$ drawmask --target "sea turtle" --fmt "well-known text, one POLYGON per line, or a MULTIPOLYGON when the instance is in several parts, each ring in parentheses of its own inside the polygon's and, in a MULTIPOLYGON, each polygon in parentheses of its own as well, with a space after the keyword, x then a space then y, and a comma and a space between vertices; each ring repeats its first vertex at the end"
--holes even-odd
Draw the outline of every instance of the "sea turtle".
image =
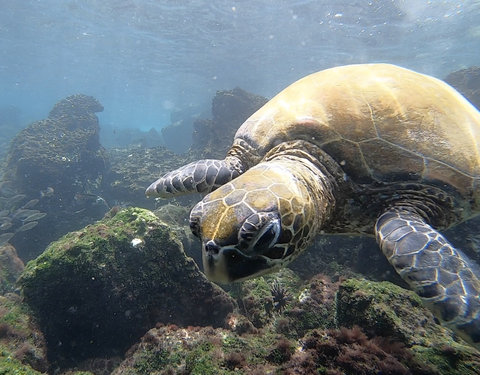
POLYGON ((318 233, 359 233, 374 235, 384 254, 399 274, 426 303, 438 318, 474 345, 480 348, 480 273, 478 267, 462 252, 450 244, 439 231, 480 213, 480 114, 465 98, 441 80, 390 64, 360 64, 332 68, 306 76, 283 90, 243 123, 236 133, 233 145, 224 160, 200 160, 168 173, 147 188, 147 196, 167 197, 192 192, 210 193, 191 210, 190 225, 192 232, 202 240, 203 262, 207 277, 216 282, 243 280, 280 268, 298 256, 318 233))

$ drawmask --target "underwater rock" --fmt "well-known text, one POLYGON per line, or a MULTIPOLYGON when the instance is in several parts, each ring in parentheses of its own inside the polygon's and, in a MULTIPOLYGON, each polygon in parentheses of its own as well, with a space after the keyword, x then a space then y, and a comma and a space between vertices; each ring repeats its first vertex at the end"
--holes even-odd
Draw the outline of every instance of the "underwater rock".
POLYGON ((105 219, 76 232, 70 233, 52 244, 36 259, 28 263, 19 281, 26 302, 31 306, 47 339, 50 358, 57 362, 67 363, 81 359, 121 353, 158 322, 186 325, 201 325, 224 326, 227 315, 233 311, 235 303, 227 294, 206 279, 191 259, 187 258, 180 243, 169 228, 150 211, 138 208, 131 208, 119 211, 113 210, 105 219))
POLYGON ((18 133, 11 143, 7 160, 7 171, 6 176, 22 194, 38 197, 40 190, 53 187, 58 195, 63 195, 67 198, 72 198, 72 187, 91 180, 95 180, 104 173, 106 162, 104 152, 100 145, 98 119, 95 113, 104 109, 93 97, 79 94, 68 97, 57 103, 51 111, 47 119, 35 122, 18 133))
MULTIPOLYGON (((110 162, 110 167, 105 177, 104 186, 104 192, 113 205, 128 205, 139 206, 151 209, 155 209, 155 200, 145 198, 145 190, 154 178, 155 179, 169 171, 195 159, 186 155, 176 155, 164 147, 146 148, 135 146, 123 149, 117 148, 107 150, 107 154, 110 162)), ((186 197, 185 202, 193 199, 196 197, 186 197)), ((169 202, 163 199, 159 204, 166 204, 169 202)))
POLYGON ((31 313, 27 305, 22 303, 20 297, 14 294, 8 294, 4 296, 0 296, 0 374, 36 374, 47 371, 48 367, 46 352, 46 346, 44 338, 37 325, 31 317, 31 313))
MULTIPOLYGON (((258 321, 262 324, 262 329, 234 330, 235 323, 229 329, 205 327, 180 327, 173 325, 159 325, 146 333, 139 342, 129 349, 122 364, 114 371, 112 375, 173 374, 210 374, 214 375, 231 374, 308 374, 414 375, 478 374, 480 354, 472 348, 453 341, 449 334, 442 334, 445 329, 435 323, 427 310, 419 306, 409 311, 411 301, 417 297, 413 293, 394 286, 389 289, 385 283, 368 282, 359 280, 343 281, 338 297, 342 299, 339 305, 334 302, 339 283, 332 284, 325 276, 318 275, 302 286, 297 284, 299 280, 289 270, 276 279, 263 277, 245 283, 233 292, 237 298, 250 298, 253 288, 259 304, 269 305, 272 318, 258 321), (304 307, 305 317, 300 313, 295 316, 288 314, 301 301, 305 304, 308 299, 314 299, 318 305, 323 301, 329 308, 325 322, 318 321, 305 330, 290 329, 288 334, 279 333, 278 323, 286 317, 302 320, 313 312, 304 307), (368 317, 360 314, 360 318, 336 324, 335 320, 340 308, 347 308, 346 301, 349 297, 355 302, 374 287, 380 293, 388 289, 389 298, 399 299, 397 304, 387 305, 380 294, 377 298, 379 302, 370 309, 368 317), (385 315, 393 316, 406 293, 410 299, 405 300, 401 318, 411 325, 412 333, 415 325, 422 328, 414 335, 430 339, 416 341, 416 336, 408 344, 397 336, 390 336, 393 330, 381 332, 382 326, 375 333, 369 325, 376 321, 381 324, 385 315), (269 290, 278 280, 286 286, 291 299, 284 309, 274 310, 274 300, 269 290), (353 285, 357 288, 348 295, 343 291, 353 285), (340 326, 347 323, 348 327, 340 326)), ((239 315, 230 316, 230 321, 240 321, 239 315)), ((352 309, 351 317, 357 313, 352 309)), ((399 317, 396 324, 401 324, 399 317)))
POLYGON ((338 326, 342 326, 350 328, 357 325, 370 337, 383 336, 407 346, 414 357, 438 370, 438 374, 475 374, 480 365, 480 352, 470 346, 460 339, 456 338, 453 332, 437 323, 432 314, 422 303, 420 298, 412 291, 404 289, 389 282, 373 282, 364 280, 350 279, 340 284, 336 300, 336 317, 338 326))
POLYGON ((200 269, 203 271, 201 246, 200 241, 192 233, 189 224, 190 208, 179 204, 167 203, 153 211, 156 216, 162 221, 166 223, 172 231, 181 242, 186 255, 192 258, 200 269))
POLYGON ((0 296, 10 292, 14 291, 16 287, 15 283, 18 278, 24 269, 24 265, 20 258, 18 258, 16 251, 14 247, 8 244, 0 246, 0 296))
MULTIPOLYGON (((75 194, 91 194, 100 189, 103 175, 108 164, 102 147, 99 142, 99 128, 98 119, 95 113, 104 109, 93 97, 80 94, 67 97, 55 105, 46 119, 33 123, 18 133, 12 141, 8 152, 6 170, 2 182, 8 182, 10 191, 25 196, 26 201, 40 199, 35 209, 47 214, 35 228, 32 223, 23 229, 30 229, 27 236, 23 231, 9 240, 16 248, 21 258, 27 260, 39 254, 48 243, 71 230, 78 229, 84 222, 91 222, 102 217, 108 209, 104 208, 99 216, 97 211, 89 212, 89 206, 79 204, 75 194)), ((1 195, 6 199, 11 195, 1 195)))
POLYGON ((458 90, 463 95, 474 105, 480 110, 480 67, 473 66, 471 67, 454 72, 450 73, 444 80, 458 90))
POLYGON ((249 93, 239 88, 235 88, 232 90, 223 90, 217 92, 212 102, 212 114, 213 118, 210 120, 196 120, 194 124, 193 142, 190 150, 200 152, 204 158, 218 158, 223 159, 226 153, 231 146, 231 143, 237 130, 246 119, 265 104, 268 100, 263 97, 249 93))
MULTIPOLYGON (((206 327, 194 327, 182 328, 171 325, 157 327, 148 331, 138 344, 134 345, 127 353, 125 360, 111 375, 139 375, 156 374, 160 375, 175 374, 219 375, 224 374, 274 374, 279 365, 275 361, 281 360, 283 354, 275 344, 279 341, 276 336, 266 332, 261 335, 248 335, 240 336, 226 329, 206 327)), ((294 350, 293 344, 284 338, 287 353, 294 350)))
POLYGON ((132 146, 145 147, 145 148, 152 147, 165 146, 161 135, 154 127, 149 130, 145 131, 137 128, 118 128, 111 125, 101 123, 100 136, 101 144, 106 148, 127 148, 132 146))
POLYGON ((319 235, 314 239, 313 244, 300 256, 288 266, 303 279, 309 279, 319 273, 325 274, 334 281, 337 281, 341 278, 354 277, 366 277, 373 280, 380 281, 390 281, 398 285, 407 287, 407 285, 397 274, 381 251, 373 238, 357 236, 319 235))

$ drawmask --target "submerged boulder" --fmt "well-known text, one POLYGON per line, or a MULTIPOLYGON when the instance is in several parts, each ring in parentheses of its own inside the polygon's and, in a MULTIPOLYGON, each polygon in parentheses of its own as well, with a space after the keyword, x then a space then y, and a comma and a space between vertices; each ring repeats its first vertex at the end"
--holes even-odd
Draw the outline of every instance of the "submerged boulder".
POLYGON ((19 281, 26 302, 31 306, 46 336, 50 357, 55 361, 68 362, 86 358, 121 353, 158 322, 185 325, 222 326, 228 314, 233 311, 235 303, 225 292, 207 280, 190 258, 186 257, 180 242, 172 233, 169 228, 150 211, 138 208, 129 208, 118 212, 112 211, 105 219, 76 232, 70 233, 52 244, 35 260, 28 263, 19 281))
POLYGON ((36 323, 31 317, 31 313, 27 305, 23 304, 19 296, 10 293, 0 297, 0 374, 36 374, 47 371, 48 366, 45 340, 36 323))
POLYGON ((263 97, 249 93, 239 88, 235 88, 232 90, 226 90, 218 91, 212 101, 212 120, 198 120, 194 122, 193 144, 190 150, 202 152, 203 157, 224 159, 226 153, 232 144, 235 133, 242 123, 251 115, 265 104, 268 100, 263 97))
POLYGON ((436 324, 430 312, 419 304, 420 300, 414 293, 387 282, 372 282, 356 279, 349 279, 339 283, 332 283, 324 275, 317 275, 302 285, 291 271, 285 270, 279 276, 267 275, 244 283, 238 288, 232 288, 244 313, 259 329, 243 324, 248 320, 238 314, 230 314, 228 329, 205 327, 180 327, 173 325, 160 325, 147 332, 126 354, 125 359, 112 374, 117 375, 152 374, 166 375, 171 374, 288 374, 293 375, 322 374, 351 374, 374 375, 382 374, 415 375, 476 375, 480 364, 480 353, 472 348, 454 340, 448 330, 436 324), (283 302, 278 298, 279 294, 283 294, 283 302))
POLYGON ((6 207, 0 209, 7 209, 14 215, 23 215, 17 212, 25 202, 37 201, 35 208, 37 212, 46 214, 28 226, 7 232, 15 234, 10 242, 15 246, 20 257, 24 260, 31 259, 40 253, 48 243, 69 231, 79 228, 102 217, 107 210, 104 204, 99 211, 95 199, 82 199, 99 193, 107 163, 105 153, 99 142, 99 122, 95 113, 103 110, 102 106, 97 100, 90 96, 79 94, 67 97, 55 105, 46 119, 34 122, 19 132, 11 142, 7 156, 5 172, 2 177, 0 195, 6 207), (23 196, 23 202, 9 203, 10 199, 23 196))
POLYGON ((11 143, 7 159, 7 167, 6 178, 12 182, 21 193, 37 197, 40 191, 49 187, 53 187, 57 194, 71 195, 72 186, 89 180, 94 180, 101 176, 105 168, 105 157, 99 141, 99 128, 98 119, 95 113, 103 110, 101 104, 92 97, 80 94, 70 96, 62 100, 54 106, 45 120, 38 121, 33 123, 18 133, 11 143))
POLYGON ((15 285, 16 281, 22 272, 24 268, 24 264, 18 257, 16 251, 14 247, 8 244, 0 246, 0 295, 3 295, 9 292, 13 292, 16 287, 15 285))

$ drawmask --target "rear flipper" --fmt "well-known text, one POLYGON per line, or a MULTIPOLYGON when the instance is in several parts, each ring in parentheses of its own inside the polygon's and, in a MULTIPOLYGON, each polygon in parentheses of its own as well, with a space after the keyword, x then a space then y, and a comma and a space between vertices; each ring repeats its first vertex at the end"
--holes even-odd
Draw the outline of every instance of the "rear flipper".
POLYGON ((148 187, 145 193, 147 197, 160 197, 165 198, 197 192, 207 193, 212 191, 235 178, 244 172, 242 164, 236 157, 230 156, 223 160, 208 159, 196 161, 179 168, 166 174, 148 187))
POLYGON ((376 238, 384 254, 399 274, 423 300, 426 305, 431 309, 435 316, 447 326, 455 331, 463 338, 480 349, 480 284, 478 266, 470 260, 460 251, 452 246, 443 236, 424 221, 421 216, 406 209, 397 207, 383 213, 376 222, 376 238))

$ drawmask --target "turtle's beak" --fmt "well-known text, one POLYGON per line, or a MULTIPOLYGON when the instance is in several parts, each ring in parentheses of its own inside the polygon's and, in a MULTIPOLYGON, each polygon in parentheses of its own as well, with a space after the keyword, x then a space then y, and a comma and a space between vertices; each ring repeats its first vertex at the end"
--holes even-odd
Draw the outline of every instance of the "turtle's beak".
POLYGON ((227 283, 245 280, 271 271, 271 265, 269 265, 267 258, 260 256, 251 257, 244 254, 233 246, 220 247, 212 241, 208 241, 203 247, 202 254, 204 270, 206 275, 209 280, 218 283, 227 283))

